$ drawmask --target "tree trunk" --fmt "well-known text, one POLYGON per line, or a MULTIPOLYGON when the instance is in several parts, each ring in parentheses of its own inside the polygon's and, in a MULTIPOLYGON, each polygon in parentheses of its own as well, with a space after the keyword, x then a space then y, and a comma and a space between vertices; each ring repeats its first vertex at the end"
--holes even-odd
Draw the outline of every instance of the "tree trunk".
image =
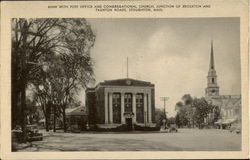
POLYGON ((22 85, 21 88, 22 86, 21 93, 21 126, 23 134, 23 140, 25 143, 27 138, 26 127, 26 117, 27 119, 26 112, 26 86, 24 80, 23 81, 22 85))
POLYGON ((48 116, 46 114, 45 119, 45 124, 46 130, 48 133, 49 129, 48 116))
POLYGON ((54 105, 53 107, 53 113, 54 111, 53 116, 53 132, 56 132, 56 109, 54 105))
POLYGON ((27 33, 28 29, 27 22, 26 20, 23 27, 23 49, 21 53, 22 53, 21 58, 21 81, 21 115, 21 125, 23 133, 23 140, 25 143, 27 139, 26 126, 27 121, 26 108, 26 87, 27 83, 26 66, 26 55, 27 50, 26 46, 27 38, 27 33))
POLYGON ((66 118, 65 107, 63 107, 63 122, 64 132, 68 131, 67 130, 66 122, 66 118))

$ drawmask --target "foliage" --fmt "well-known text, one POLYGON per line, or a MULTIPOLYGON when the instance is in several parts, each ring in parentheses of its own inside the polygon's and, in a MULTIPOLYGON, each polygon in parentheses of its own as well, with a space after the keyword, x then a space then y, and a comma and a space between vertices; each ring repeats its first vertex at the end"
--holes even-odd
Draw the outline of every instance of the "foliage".
POLYGON ((193 128, 196 124, 200 129, 205 123, 214 125, 213 124, 219 119, 220 114, 219 107, 208 103, 205 98, 192 98, 190 94, 186 94, 182 97, 182 101, 177 102, 176 105, 177 114, 176 117, 175 116, 177 126, 180 127, 186 126, 189 127, 193 126, 193 128))
POLYGON ((199 128, 201 127, 201 126, 204 122, 204 118, 206 118, 209 112, 210 114, 211 110, 211 106, 207 104, 209 103, 203 98, 200 99, 196 98, 195 98, 192 105, 195 109, 194 114, 194 119, 199 128))
POLYGON ((172 117, 168 118, 167 122, 168 120, 168 124, 175 124, 176 122, 176 118, 175 117, 172 117))
MULTIPOLYGON (((94 81, 93 64, 92 59, 90 56, 90 50, 93 46, 95 41, 95 36, 90 26, 85 19, 81 18, 82 19, 65 18, 67 19, 56 18, 42 19, 12 19, 12 94, 12 111, 14 112, 15 108, 18 108, 19 94, 24 95, 28 85, 32 85, 36 87, 31 91, 34 93, 36 101, 43 109, 46 118, 48 120, 51 110, 59 112, 53 115, 62 116, 65 123, 65 110, 70 103, 74 103, 75 99, 74 98, 75 96, 81 88, 86 88, 88 84, 94 81)), ((24 111, 26 107, 26 102, 22 101, 21 104, 21 111, 24 111)))
POLYGON ((161 126, 162 124, 162 120, 165 119, 164 110, 157 108, 155 110, 155 120, 157 124, 157 125, 161 126))

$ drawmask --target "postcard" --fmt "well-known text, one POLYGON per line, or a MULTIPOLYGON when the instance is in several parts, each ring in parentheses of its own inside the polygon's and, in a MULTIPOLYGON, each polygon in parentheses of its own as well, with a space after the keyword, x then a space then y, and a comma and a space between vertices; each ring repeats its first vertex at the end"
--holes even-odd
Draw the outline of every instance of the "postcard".
POLYGON ((192 159, 217 158, 248 158, 249 118, 248 104, 249 96, 248 90, 249 84, 248 65, 248 2, 244 0, 197 0, 175 1, 171 0, 163 1, 154 0, 142 1, 108 1, 1 1, 1 158, 6 159, 174 159, 187 158, 192 159))

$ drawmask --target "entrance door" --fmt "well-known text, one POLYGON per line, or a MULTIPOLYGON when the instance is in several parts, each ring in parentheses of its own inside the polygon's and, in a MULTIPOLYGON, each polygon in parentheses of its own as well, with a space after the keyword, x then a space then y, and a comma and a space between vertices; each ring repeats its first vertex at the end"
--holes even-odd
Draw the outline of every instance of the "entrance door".
POLYGON ((128 130, 130 130, 131 132, 132 128, 132 118, 126 118, 126 124, 128 128, 128 130))

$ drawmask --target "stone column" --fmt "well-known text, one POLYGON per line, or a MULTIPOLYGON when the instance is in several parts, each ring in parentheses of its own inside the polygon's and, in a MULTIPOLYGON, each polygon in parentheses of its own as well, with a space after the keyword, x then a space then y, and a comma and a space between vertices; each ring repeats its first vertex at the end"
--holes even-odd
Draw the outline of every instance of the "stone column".
POLYGON ((133 122, 136 123, 136 93, 132 93, 132 112, 134 113, 133 122))
POLYGON ((121 96, 121 123, 124 124, 125 124, 124 111, 124 94, 122 91, 121 96))
POLYGON ((105 114, 104 112, 105 116, 105 124, 108 124, 108 94, 109 93, 105 92, 105 114))
POLYGON ((147 107, 147 103, 148 105, 147 100, 147 95, 148 94, 144 93, 144 99, 143 97, 144 101, 144 104, 143 102, 144 108, 144 114, 143 112, 144 116, 144 123, 147 123, 147 114, 148 116, 147 107), (146 114, 145 115, 145 113, 146 113, 146 114))
POLYGON ((151 101, 151 92, 149 92, 148 97, 148 123, 152 123, 152 117, 151 108, 152 110, 151 101))
POLYGON ((113 110, 112 97, 113 93, 111 92, 109 92, 109 121, 111 125, 113 122, 113 110))

